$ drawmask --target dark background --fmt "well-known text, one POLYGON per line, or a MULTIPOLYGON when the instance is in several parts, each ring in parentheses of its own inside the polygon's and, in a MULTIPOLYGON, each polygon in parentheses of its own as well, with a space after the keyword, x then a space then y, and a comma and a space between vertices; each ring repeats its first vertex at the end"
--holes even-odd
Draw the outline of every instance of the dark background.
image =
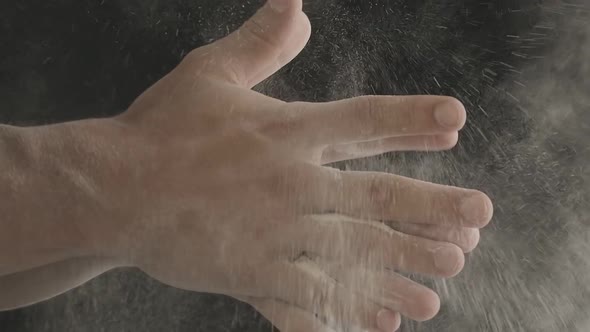
MULTIPOLYGON (((347 163, 350 168, 391 171, 438 182, 481 188, 495 200, 496 214, 493 224, 484 232, 480 249, 470 257, 464 274, 448 282, 426 280, 444 299, 441 316, 427 324, 404 324, 404 331, 590 331, 585 315, 590 307, 588 243, 589 152, 590 70, 589 7, 587 1, 534 1, 530 0, 458 1, 315 0, 304 2, 315 32, 301 56, 256 89, 286 100, 325 101, 365 94, 447 94, 460 98, 468 108, 469 120, 456 150, 438 154, 406 153, 347 163)), ((96 0, 4 1, 0 5, 0 122, 24 126, 120 114, 134 98, 173 67, 190 50, 220 38, 236 28, 260 6, 262 1, 194 0, 96 0)), ((0 331, 271 331, 271 326, 247 306, 224 297, 186 292, 166 287, 131 269, 111 272, 74 291, 28 308, 0 314, 0 331)))

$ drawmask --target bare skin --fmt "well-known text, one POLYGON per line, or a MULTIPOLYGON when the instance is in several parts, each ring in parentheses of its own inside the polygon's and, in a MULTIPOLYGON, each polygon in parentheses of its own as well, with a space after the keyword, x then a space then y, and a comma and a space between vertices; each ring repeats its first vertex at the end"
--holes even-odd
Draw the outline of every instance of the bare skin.
POLYGON ((342 330, 393 331, 399 327, 400 314, 416 320, 429 320, 439 311, 439 297, 432 291, 390 271, 399 270, 449 278, 460 272, 464 263, 463 253, 476 247, 480 229, 492 218, 492 205, 486 195, 477 191, 422 182, 390 174, 366 172, 346 172, 323 166, 327 163, 402 150, 440 150, 453 147, 466 118, 464 107, 454 98, 434 96, 367 96, 327 103, 286 103, 249 90, 294 58, 306 44, 310 34, 309 20, 301 10, 301 0, 285 0, 282 12, 267 4, 242 28, 222 40, 191 52, 179 66, 139 97, 124 114, 113 118, 86 120, 50 126, 27 128, 2 127, 3 156, 2 198, 0 228, 7 231, 0 234, 0 282, 19 285, 34 281, 37 275, 45 274, 59 281, 38 290, 39 294, 13 292, 15 298, 22 294, 21 302, 2 303, 3 307, 25 305, 47 298, 80 284, 109 269, 121 266, 137 266, 159 281, 181 289, 230 295, 253 305, 285 332, 342 330), (34 209, 25 203, 35 200, 34 209))

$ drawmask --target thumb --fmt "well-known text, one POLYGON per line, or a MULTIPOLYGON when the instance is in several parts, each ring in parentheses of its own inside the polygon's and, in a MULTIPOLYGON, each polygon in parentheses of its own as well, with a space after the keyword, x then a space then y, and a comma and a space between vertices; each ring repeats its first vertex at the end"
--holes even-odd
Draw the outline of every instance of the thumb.
POLYGON ((270 76, 292 60, 300 53, 310 38, 311 26, 309 20, 302 10, 302 0, 268 0, 266 4, 251 18, 238 29, 226 37, 204 48, 204 53, 199 62, 205 61, 206 74, 220 77, 224 79, 248 88, 251 88, 270 76))

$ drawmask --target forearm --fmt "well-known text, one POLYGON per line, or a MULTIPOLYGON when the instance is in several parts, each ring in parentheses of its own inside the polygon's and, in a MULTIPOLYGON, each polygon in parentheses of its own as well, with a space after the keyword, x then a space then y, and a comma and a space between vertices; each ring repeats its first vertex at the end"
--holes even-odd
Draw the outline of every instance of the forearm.
POLYGON ((104 223, 106 207, 102 204, 97 182, 89 165, 94 163, 96 156, 88 152, 87 144, 76 136, 71 124, 24 128, 1 125, 0 131, 0 275, 7 275, 75 257, 96 255, 100 249, 101 243, 108 247, 110 239, 104 223))
POLYGON ((81 285, 110 270, 122 265, 123 263, 113 258, 91 257, 81 257, 58 262, 28 270, 0 277, 0 311, 16 309, 22 307, 28 306, 55 297, 81 285))

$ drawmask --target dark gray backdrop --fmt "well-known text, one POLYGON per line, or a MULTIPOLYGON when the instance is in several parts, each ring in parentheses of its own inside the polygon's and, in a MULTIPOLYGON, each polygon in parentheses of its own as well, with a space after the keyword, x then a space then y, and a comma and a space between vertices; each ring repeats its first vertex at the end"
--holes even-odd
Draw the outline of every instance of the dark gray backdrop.
MULTIPOLYGON (((433 181, 479 188, 489 193, 496 203, 496 216, 491 226, 483 232, 481 247, 469 257, 465 272, 449 282, 425 281, 441 293, 444 303, 440 317, 423 325, 404 324, 404 331, 590 331, 586 313, 590 307, 588 228, 589 172, 590 51, 589 8, 587 0, 567 1, 497 0, 493 1, 309 0, 304 5, 314 28, 311 42, 299 58, 256 89, 286 100, 324 101, 364 94, 450 94, 466 103, 470 117, 458 148, 445 154, 404 153, 347 163, 349 168, 391 171, 433 181)), ((116 114, 125 110, 137 95, 173 67, 187 51, 226 35, 260 7, 262 1, 196 0, 86 0, 8 1, 0 2, 0 122, 29 125, 116 114)), ((248 307, 224 297, 186 292, 162 286, 137 271, 117 271, 107 274, 70 293, 29 308, 0 314, 0 331, 271 331, 271 326, 248 307)))

